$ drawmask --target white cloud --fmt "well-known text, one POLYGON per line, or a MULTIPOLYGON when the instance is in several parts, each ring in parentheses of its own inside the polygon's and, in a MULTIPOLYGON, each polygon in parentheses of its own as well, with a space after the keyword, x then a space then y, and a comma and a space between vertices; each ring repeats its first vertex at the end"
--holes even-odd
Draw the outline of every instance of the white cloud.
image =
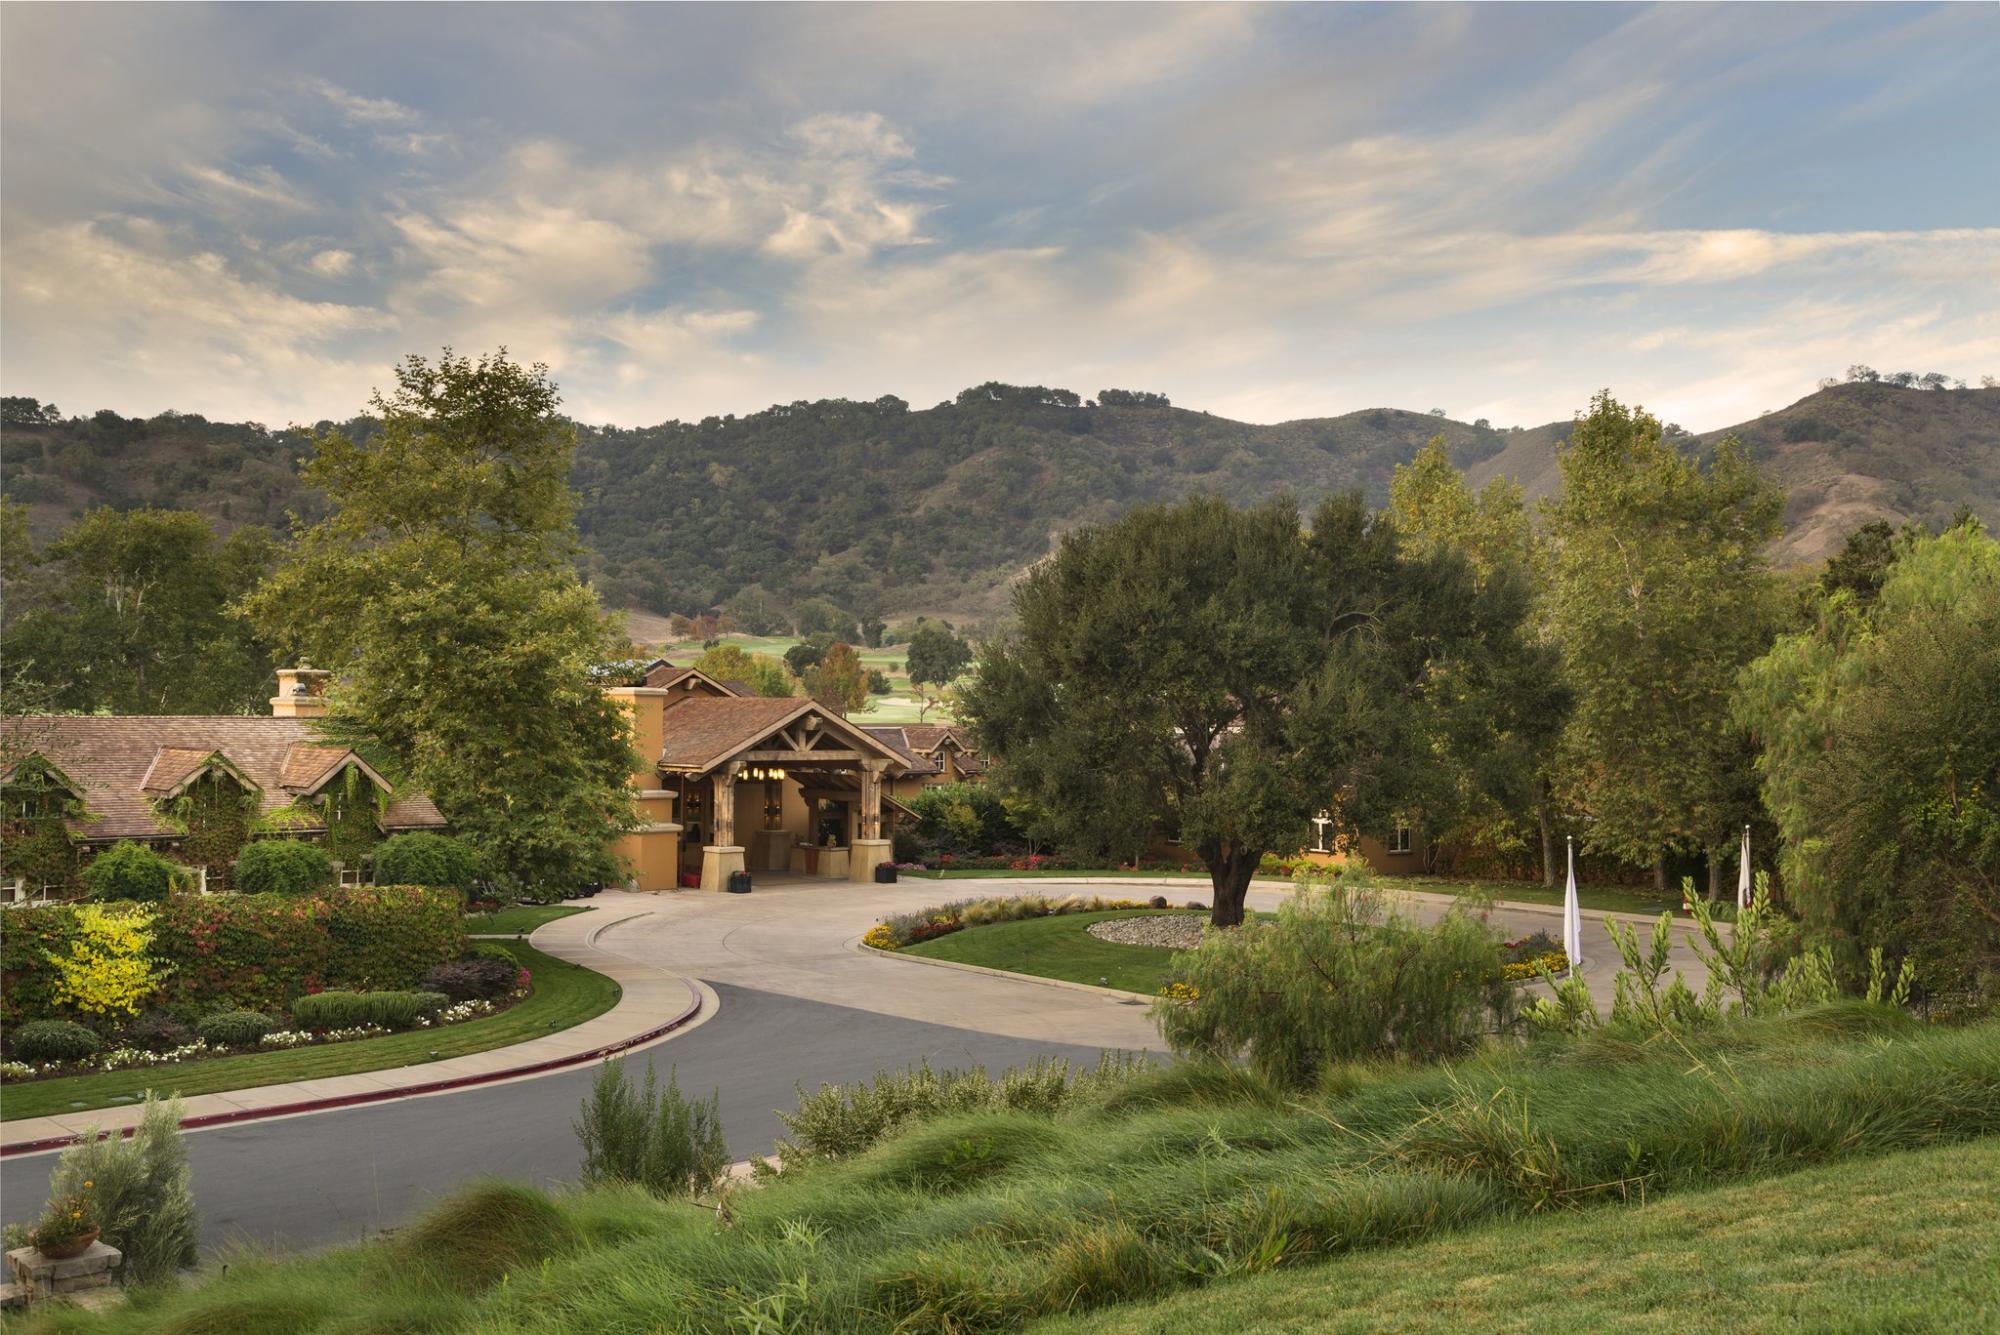
POLYGON ((351 251, 335 248, 315 252, 307 262, 307 267, 313 272, 325 277, 343 277, 352 272, 355 265, 355 256, 351 251))
POLYGON ((369 97, 353 93, 325 79, 314 79, 308 86, 339 112, 344 119, 354 123, 391 124, 414 122, 421 118, 418 112, 391 99, 369 97))

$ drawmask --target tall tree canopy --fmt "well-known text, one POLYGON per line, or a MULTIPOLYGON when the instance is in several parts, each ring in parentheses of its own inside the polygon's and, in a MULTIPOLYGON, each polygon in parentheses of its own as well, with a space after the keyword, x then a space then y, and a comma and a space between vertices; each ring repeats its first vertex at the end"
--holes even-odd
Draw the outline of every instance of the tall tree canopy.
POLYGON ((611 654, 617 637, 571 564, 577 549, 567 477, 575 439, 544 366, 520 367, 502 352, 473 361, 447 352, 434 363, 413 356, 397 369, 395 392, 371 399, 382 426, 361 444, 331 428, 318 434, 303 476, 330 499, 327 518, 296 530, 282 564, 247 601, 247 608, 285 647, 337 672, 333 726, 371 735, 403 759, 458 832, 482 849, 503 881, 518 887, 560 889, 615 874, 606 841, 634 819, 627 780, 635 765, 626 718, 594 681, 590 667, 611 654))
POLYGON ((1445 677, 1478 678, 1485 647, 1518 636, 1520 604, 1482 597, 1462 556, 1404 554, 1393 527, 1351 495, 1324 501, 1307 532, 1289 499, 1240 510, 1215 497, 1140 509, 1111 525, 1074 531, 1015 591, 1018 634, 990 639, 961 695, 960 715, 1001 763, 997 779, 1038 804, 1051 830, 1076 847, 1136 853, 1163 826, 1196 851, 1211 874, 1215 924, 1240 924, 1249 880, 1264 852, 1302 848, 1311 818, 1338 798, 1344 817, 1364 827, 1385 820, 1412 794, 1414 778, 1455 757, 1448 728, 1420 714, 1433 682, 1445 677))
POLYGON ((704 651, 694 664, 694 668, 719 681, 740 683, 749 687, 759 695, 767 697, 787 697, 797 694, 798 681, 780 659, 751 653, 734 644, 720 644, 704 651))
POLYGON ((1972 520, 1937 537, 1905 536, 1871 599, 1851 581, 1832 581, 1811 627, 1782 638, 1743 672, 1736 713, 1758 738, 1764 801, 1777 822, 1787 897, 1812 932, 1858 973, 1861 951, 1872 944, 1918 960, 1921 981, 1934 992, 1991 996, 2000 986, 2000 546, 1972 520))
POLYGON ((1782 501, 1733 440, 1724 439, 1707 467, 1664 440, 1659 421, 1602 393, 1559 454, 1564 490, 1546 506, 1552 547, 1547 619, 1576 699, 1562 742, 1558 789, 1584 816, 1582 845, 1656 868, 1656 885, 1664 890, 1668 853, 1723 853, 1754 809, 1746 738, 1730 721, 1729 704, 1738 670, 1767 647, 1774 628, 1772 589, 1763 549, 1778 533, 1782 501))
MULTIPOLYGON (((1461 747, 1462 765, 1432 768, 1423 793, 1414 800, 1433 851, 1441 844, 1477 848, 1512 859, 1526 852, 1531 832, 1545 883, 1554 884, 1557 872, 1551 799, 1554 750, 1570 705, 1557 651, 1543 639, 1525 634, 1501 642, 1484 660, 1488 670, 1481 678, 1441 678, 1433 683, 1430 710, 1460 738, 1483 730, 1483 742, 1461 747)), ((1443 436, 1436 436, 1406 465, 1398 466, 1391 480, 1389 512, 1410 552, 1455 552, 1471 565, 1477 586, 1489 598, 1520 604, 1524 621, 1539 622, 1531 591, 1539 585, 1546 554, 1532 527, 1519 484, 1497 477, 1475 494, 1452 462, 1443 436)))
POLYGON ((247 526, 220 540, 203 515, 172 510, 92 510, 72 522, 43 552, 35 554, 18 506, 6 508, 5 621, 0 653, 16 686, 38 683, 44 708, 132 713, 238 713, 264 710, 272 689, 273 647, 256 627, 229 612, 232 601, 248 592, 270 567, 277 547, 269 530, 247 526))

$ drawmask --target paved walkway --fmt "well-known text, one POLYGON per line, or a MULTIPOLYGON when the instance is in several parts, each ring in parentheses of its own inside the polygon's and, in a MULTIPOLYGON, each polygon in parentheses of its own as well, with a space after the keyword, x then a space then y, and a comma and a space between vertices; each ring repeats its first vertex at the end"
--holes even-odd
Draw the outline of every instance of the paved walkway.
MULTIPOLYGON (((500 1048, 421 1064, 184 1098, 184 1120, 232 1121, 299 1104, 368 1102, 444 1082, 498 1083, 506 1072, 535 1067, 538 1075, 553 1063, 584 1060, 601 1049, 625 1043, 697 1010, 687 1024, 699 1024, 716 1013, 711 994, 671 970, 603 949, 596 943, 630 908, 569 915, 541 926, 529 939, 538 950, 611 976, 622 987, 619 1001, 602 1015, 551 1035, 500 1048)), ((117 1131, 136 1125, 143 1113, 140 1106, 125 1104, 73 1113, 0 1122, 0 1150, 57 1138, 72 1138, 90 1127, 117 1131)))

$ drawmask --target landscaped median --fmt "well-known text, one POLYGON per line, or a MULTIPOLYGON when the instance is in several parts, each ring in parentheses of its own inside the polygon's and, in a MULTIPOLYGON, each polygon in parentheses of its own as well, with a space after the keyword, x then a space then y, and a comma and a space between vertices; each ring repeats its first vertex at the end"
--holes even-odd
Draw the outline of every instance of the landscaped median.
POLYGON ((619 1001, 620 985, 604 975, 543 953, 522 942, 495 943, 494 948, 512 954, 532 975, 527 998, 490 1017, 382 1036, 280 1050, 258 1051, 162 1066, 142 1066, 104 1073, 5 1083, 4 1107, 8 1121, 139 1103, 145 1090, 187 1096, 281 1084, 435 1062, 545 1037, 603 1014, 619 1001))
POLYGON ((1201 922, 1203 909, 1174 910, 1163 895, 1147 900, 1031 894, 960 901, 883 920, 862 937, 864 946, 903 955, 1151 995, 1163 987, 1174 947, 1123 943, 1091 935, 1091 927, 1101 923, 1162 917, 1201 922))

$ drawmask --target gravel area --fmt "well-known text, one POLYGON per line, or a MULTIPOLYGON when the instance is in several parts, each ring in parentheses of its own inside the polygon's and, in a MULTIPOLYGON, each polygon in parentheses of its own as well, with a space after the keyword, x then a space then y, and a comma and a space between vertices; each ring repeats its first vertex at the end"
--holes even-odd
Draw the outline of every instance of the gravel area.
POLYGON ((1199 945, 1206 919, 1198 914, 1162 915, 1106 920, 1089 925, 1086 930, 1093 937, 1114 943, 1166 947, 1179 950, 1191 949, 1199 945))

